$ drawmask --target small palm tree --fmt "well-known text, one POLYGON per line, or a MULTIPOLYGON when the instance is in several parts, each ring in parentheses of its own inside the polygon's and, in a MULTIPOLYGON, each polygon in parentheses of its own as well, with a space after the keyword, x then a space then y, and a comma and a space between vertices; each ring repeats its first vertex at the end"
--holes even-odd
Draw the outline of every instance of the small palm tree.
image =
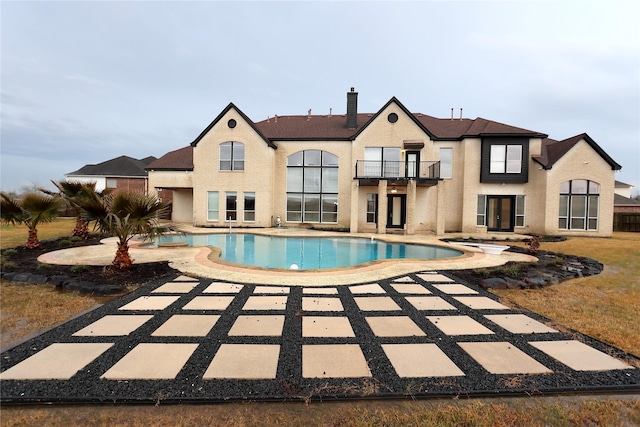
POLYGON ((158 224, 158 216, 162 214, 167 206, 154 197, 140 192, 124 191, 119 191, 111 194, 102 195, 95 192, 87 194, 77 200, 78 206, 83 210, 82 215, 86 221, 95 223, 96 228, 100 231, 118 238, 116 254, 111 267, 121 271, 129 271, 134 264, 129 254, 129 242, 134 236, 139 235, 146 239, 152 239, 163 233, 158 224))
POLYGON ((40 248, 40 243, 37 234, 37 226, 41 223, 46 223, 54 221, 59 215, 59 211, 61 204, 57 198, 42 194, 33 192, 25 195, 20 199, 12 197, 4 193, 0 193, 0 215, 3 223, 18 224, 23 223, 28 229, 28 239, 24 247, 29 249, 40 248))
POLYGON ((77 236, 83 239, 88 239, 90 235, 88 227, 88 222, 82 217, 82 210, 78 204, 78 200, 84 197, 91 197, 96 191, 96 182, 85 183, 76 181, 52 181, 53 185, 58 189, 57 193, 41 188, 40 191, 52 196, 59 197, 64 201, 65 205, 73 210, 76 216, 76 220, 74 228, 72 232, 72 236, 77 236))

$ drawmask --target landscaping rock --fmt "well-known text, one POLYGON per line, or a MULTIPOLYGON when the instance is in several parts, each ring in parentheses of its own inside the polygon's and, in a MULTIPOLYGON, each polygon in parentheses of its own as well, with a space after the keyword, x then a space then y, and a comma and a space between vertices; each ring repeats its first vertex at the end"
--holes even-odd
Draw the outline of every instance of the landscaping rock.
POLYGON ((33 274, 28 276, 29 277, 27 281, 25 281, 29 284, 43 284, 47 282, 48 277, 43 275, 33 274))
POLYGON ((525 282, 531 286, 538 287, 543 287, 547 285, 549 281, 546 277, 528 277, 524 279, 525 282))
POLYGON ((480 286, 481 286, 486 289, 488 288, 493 289, 505 289, 509 288, 507 283, 504 279, 500 278, 486 278, 488 279, 484 279, 480 282, 480 286))
POLYGON ((61 287, 64 283, 70 280, 71 279, 67 276, 63 275, 56 275, 49 277, 49 283, 50 283, 55 286, 61 287))
POLYGON ((508 290, 509 289, 524 289, 528 287, 529 287, 529 285, 523 281, 505 277, 504 280, 506 281, 508 290))

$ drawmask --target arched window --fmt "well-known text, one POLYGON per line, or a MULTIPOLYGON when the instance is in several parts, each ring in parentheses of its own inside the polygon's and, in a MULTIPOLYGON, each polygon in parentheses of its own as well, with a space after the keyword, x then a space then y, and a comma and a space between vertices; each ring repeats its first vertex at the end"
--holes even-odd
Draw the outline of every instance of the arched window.
POLYGON ((235 171, 244 170, 245 148, 243 143, 233 141, 231 142, 227 142, 220 144, 220 171, 229 171, 233 170, 235 171))
POLYGON ((600 185, 594 181, 586 180, 572 180, 564 182, 560 185, 559 224, 559 229, 578 230, 598 230, 599 200, 600 185))
POLYGON ((287 158, 287 222, 308 222, 337 223, 338 169, 338 157, 330 153, 319 150, 305 150, 293 154, 287 158))

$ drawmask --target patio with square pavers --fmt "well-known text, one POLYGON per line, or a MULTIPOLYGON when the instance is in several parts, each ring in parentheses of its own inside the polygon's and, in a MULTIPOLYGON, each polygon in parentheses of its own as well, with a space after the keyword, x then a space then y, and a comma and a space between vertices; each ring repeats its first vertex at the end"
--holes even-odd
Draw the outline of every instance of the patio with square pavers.
POLYGON ((425 271, 361 284, 321 287, 255 285, 181 277, 151 284, 2 353, 1 402, 156 401, 160 396, 167 401, 207 401, 295 399, 305 396, 324 398, 357 397, 403 397, 408 388, 420 390, 414 397, 552 393, 574 391, 639 390, 640 378, 635 357, 576 332, 566 333, 538 315, 507 307, 486 291, 458 281, 442 273, 425 271))

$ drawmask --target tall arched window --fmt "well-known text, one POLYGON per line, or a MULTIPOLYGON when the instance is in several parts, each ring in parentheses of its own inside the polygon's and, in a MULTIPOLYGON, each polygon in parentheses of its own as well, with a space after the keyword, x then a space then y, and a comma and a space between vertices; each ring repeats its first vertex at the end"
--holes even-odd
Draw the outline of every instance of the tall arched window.
POLYGON ((287 222, 308 222, 337 223, 338 169, 338 157, 328 152, 317 150, 305 150, 293 154, 287 158, 287 222))
POLYGON ((598 226, 600 185, 594 181, 586 180, 573 180, 564 182, 560 186, 559 223, 559 229, 578 230, 597 230, 598 226))

